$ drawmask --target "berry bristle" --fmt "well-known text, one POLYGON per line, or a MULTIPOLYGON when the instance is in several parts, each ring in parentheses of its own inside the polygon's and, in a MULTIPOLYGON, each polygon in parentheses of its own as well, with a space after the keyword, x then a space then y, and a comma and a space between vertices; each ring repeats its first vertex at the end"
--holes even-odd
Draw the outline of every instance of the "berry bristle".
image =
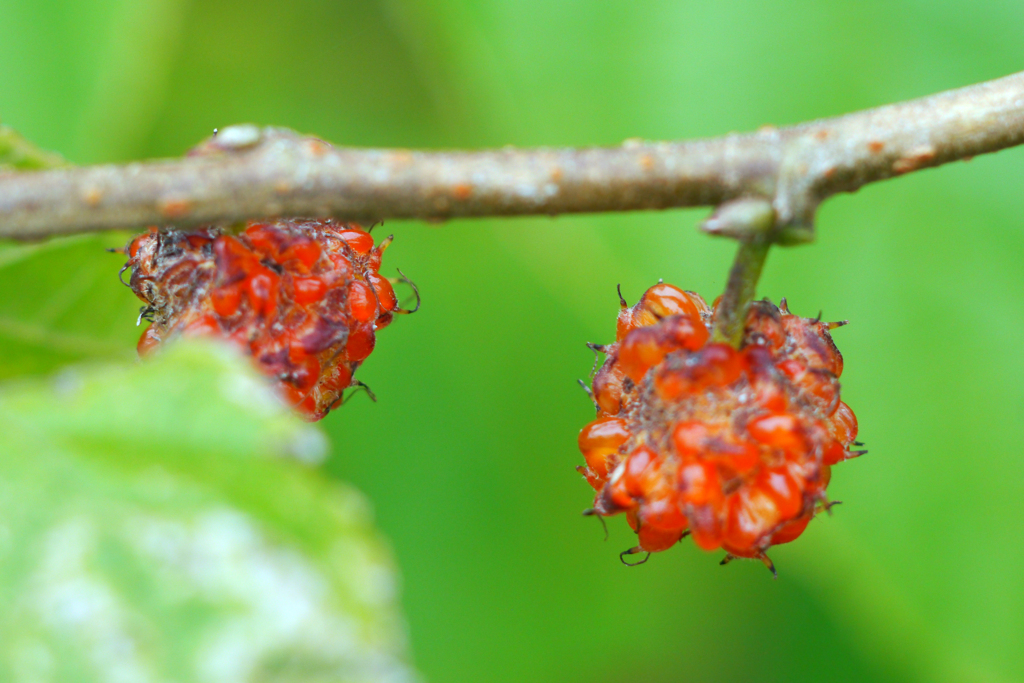
POLYGON ((589 347, 606 353, 606 359, 593 378, 590 392, 598 417, 580 432, 579 447, 586 464, 577 468, 596 492, 591 514, 607 516, 624 512, 640 543, 622 555, 665 550, 689 534, 703 550, 724 549, 727 554, 723 564, 736 557, 758 559, 776 574, 766 552, 771 546, 797 539, 818 511, 832 508, 826 496, 832 465, 863 454, 849 448, 857 443, 857 418, 839 396, 843 360, 829 333, 839 325, 792 314, 784 298, 778 307, 766 300, 751 303, 740 348, 711 341, 715 311, 698 295, 661 283, 649 289, 633 307, 622 305, 617 318, 616 343, 589 347))
POLYGON ((376 331, 388 325, 401 310, 391 282, 379 275, 380 257, 391 238, 374 247, 373 238, 357 225, 330 220, 302 220, 250 221, 237 235, 217 227, 203 227, 190 231, 151 229, 131 240, 123 252, 130 257, 124 269, 132 269, 129 285, 145 304, 139 316, 151 322, 141 337, 137 350, 144 357, 175 336, 212 336, 225 339, 249 355, 262 372, 275 379, 280 395, 307 419, 317 421, 342 402, 345 388, 366 386, 352 378, 355 371, 374 348, 376 331))

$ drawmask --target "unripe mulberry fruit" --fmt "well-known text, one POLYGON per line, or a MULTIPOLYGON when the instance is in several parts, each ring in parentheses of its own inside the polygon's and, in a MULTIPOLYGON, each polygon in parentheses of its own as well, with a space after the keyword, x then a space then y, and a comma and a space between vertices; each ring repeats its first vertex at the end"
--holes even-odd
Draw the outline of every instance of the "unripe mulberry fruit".
POLYGON ((132 291, 145 303, 139 317, 151 322, 139 341, 138 352, 143 357, 174 336, 212 336, 225 339, 252 357, 259 370, 276 380, 279 394, 308 420, 319 420, 340 403, 344 389, 360 385, 352 376, 374 348, 376 332, 390 324, 395 314, 410 312, 399 308, 392 282, 379 274, 381 257, 390 242, 390 237, 375 246, 372 236, 357 225, 328 220, 251 221, 236 235, 212 226, 189 231, 151 229, 131 241, 125 249, 132 291))
POLYGON ((593 379, 591 393, 598 417, 580 432, 578 445, 587 465, 577 468, 597 493, 590 514, 605 516, 623 513, 638 536, 638 545, 622 554, 664 551, 689 534, 703 550, 725 549, 723 564, 736 557, 757 558, 775 572, 766 552, 771 546, 796 540, 816 513, 831 506, 825 494, 833 465, 864 453, 854 450, 858 421, 840 397, 839 377, 843 368, 842 356, 832 341, 830 330, 846 323, 828 323, 791 314, 784 299, 779 307, 765 300, 751 303, 740 348, 712 341, 715 313, 698 294, 661 283, 649 289, 634 307, 621 300, 615 344, 590 346, 608 356, 593 379))

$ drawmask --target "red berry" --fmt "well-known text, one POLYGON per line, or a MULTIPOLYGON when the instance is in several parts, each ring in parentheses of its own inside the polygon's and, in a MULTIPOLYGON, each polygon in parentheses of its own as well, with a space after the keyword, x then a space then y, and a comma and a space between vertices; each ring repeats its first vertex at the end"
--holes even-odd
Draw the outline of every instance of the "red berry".
POLYGON ((660 283, 647 290, 635 306, 628 308, 623 300, 617 323, 617 340, 620 341, 631 331, 638 328, 652 325, 664 318, 675 315, 684 315, 697 324, 705 317, 710 316, 710 311, 701 297, 693 292, 686 292, 672 285, 660 283))
POLYGON ((327 291, 327 285, 322 279, 315 277, 296 277, 293 281, 294 292, 293 297, 296 304, 301 305, 305 305, 317 302, 323 298, 327 291))
POLYGON ((139 340, 139 355, 149 354, 163 342, 179 334, 218 336, 229 340, 252 357, 260 369, 277 380, 280 394, 309 420, 319 419, 339 403, 343 390, 352 385, 352 373, 373 350, 376 331, 389 323, 395 313, 401 312, 391 283, 379 275, 380 256, 390 239, 375 248, 371 235, 357 226, 329 220, 282 220, 250 223, 236 237, 211 226, 190 232, 153 229, 133 239, 126 248, 132 289, 146 303, 142 316, 154 321, 139 340))
POLYGON ((375 318, 378 313, 378 303, 374 294, 370 286, 366 282, 358 281, 354 281, 350 284, 348 297, 351 314, 354 319, 359 322, 367 322, 375 318))
POLYGON ((663 283, 649 289, 634 307, 622 306, 617 321, 617 343, 599 348, 608 358, 594 377, 592 391, 599 418, 582 429, 578 443, 587 465, 578 468, 597 493, 593 511, 604 516, 624 512, 640 543, 627 553, 666 550, 689 531, 698 546, 707 550, 722 548, 732 556, 757 558, 772 566, 764 553, 770 546, 795 540, 826 501, 825 492, 831 476, 831 465, 859 454, 848 450, 857 435, 856 417, 838 397, 842 358, 828 331, 838 325, 799 317, 764 300, 752 303, 740 349, 709 341, 715 315, 699 296, 663 283))
POLYGON ((614 467, 615 461, 609 463, 609 458, 617 453, 619 447, 631 437, 626 421, 622 419, 609 417, 599 419, 587 425, 580 433, 578 440, 579 447, 590 469, 600 477, 607 477, 610 463, 614 467))

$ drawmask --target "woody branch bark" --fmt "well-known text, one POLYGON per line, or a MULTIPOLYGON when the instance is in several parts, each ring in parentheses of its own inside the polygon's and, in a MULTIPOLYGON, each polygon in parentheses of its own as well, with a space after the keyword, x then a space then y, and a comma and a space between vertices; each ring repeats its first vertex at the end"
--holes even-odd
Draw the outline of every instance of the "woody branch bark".
POLYGON ((771 202, 779 230, 809 230, 819 202, 836 193, 853 191, 867 183, 1020 144, 1024 139, 1024 72, 999 79, 903 103, 785 128, 685 142, 630 142, 615 148, 502 150, 465 152, 435 152, 340 148, 284 130, 235 126, 202 144, 206 153, 178 159, 0 175, 0 237, 32 239, 51 235, 152 225, 180 225, 279 216, 330 216, 367 222, 388 218, 444 219, 467 216, 497 216, 638 210, 719 204, 738 197, 759 197, 771 202))

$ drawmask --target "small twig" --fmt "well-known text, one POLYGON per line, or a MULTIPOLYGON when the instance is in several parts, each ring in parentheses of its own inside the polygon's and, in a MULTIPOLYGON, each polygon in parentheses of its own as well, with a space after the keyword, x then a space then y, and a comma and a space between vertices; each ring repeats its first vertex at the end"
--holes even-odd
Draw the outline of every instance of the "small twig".
POLYGON ((278 216, 332 216, 369 223, 386 218, 444 219, 453 217, 618 211, 718 204, 745 195, 771 199, 783 236, 790 240, 806 238, 819 202, 835 193, 853 191, 867 183, 1020 144, 1024 139, 1024 72, 1008 77, 912 101, 791 127, 689 142, 630 142, 616 148, 425 152, 340 148, 284 130, 234 126, 204 144, 207 154, 171 160, 0 176, 0 236, 28 239, 93 230, 135 227, 145 225, 190 224, 278 216))

